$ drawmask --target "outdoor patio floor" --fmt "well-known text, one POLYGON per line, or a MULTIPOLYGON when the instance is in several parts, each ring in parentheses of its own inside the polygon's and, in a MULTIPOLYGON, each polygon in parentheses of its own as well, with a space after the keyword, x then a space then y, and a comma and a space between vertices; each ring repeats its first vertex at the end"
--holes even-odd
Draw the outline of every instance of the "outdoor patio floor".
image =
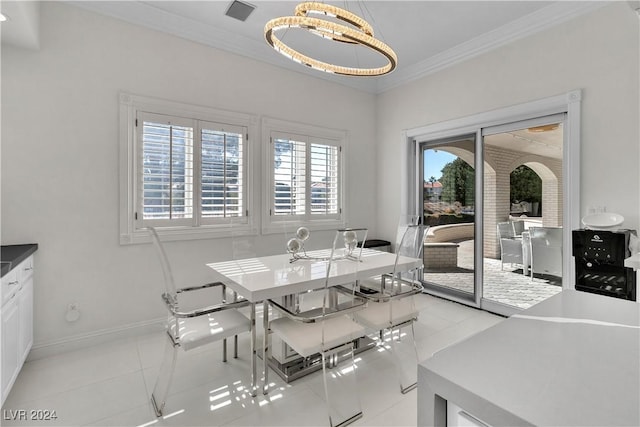
MULTIPOLYGON (((544 300, 562 291, 561 277, 536 275, 532 282, 530 275, 524 275, 521 268, 507 264, 502 271, 500 259, 484 258, 484 266, 483 297, 493 301, 524 309, 544 300)), ((474 240, 459 241, 458 256, 458 268, 444 271, 430 270, 424 270, 424 280, 443 286, 466 292, 472 293, 474 277, 473 250, 474 240)))

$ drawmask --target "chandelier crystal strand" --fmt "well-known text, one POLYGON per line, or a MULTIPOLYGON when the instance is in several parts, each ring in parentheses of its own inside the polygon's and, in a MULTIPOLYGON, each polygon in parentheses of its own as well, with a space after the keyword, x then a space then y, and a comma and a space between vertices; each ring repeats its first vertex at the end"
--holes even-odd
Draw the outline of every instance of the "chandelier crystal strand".
MULTIPOLYGON (((338 8, 334 6, 322 3, 314 2, 306 2, 298 5, 295 9, 295 16, 304 16, 309 17, 309 13, 318 14, 332 17, 348 23, 369 36, 374 37, 373 28, 369 23, 360 17, 346 10, 338 8)), ((358 43, 340 36, 330 37, 336 41, 353 44, 357 44, 358 43)))
POLYGON ((287 16, 273 19, 265 24, 265 39, 275 50, 292 60, 318 70, 335 74, 357 76, 376 76, 386 74, 394 70, 397 64, 397 57, 395 53, 388 45, 373 37, 373 29, 365 20, 352 13, 334 6, 321 3, 306 2, 298 5, 295 11, 295 16, 287 16), (385 66, 373 68, 347 67, 320 61, 303 54, 288 46, 274 34, 278 31, 290 28, 297 28, 304 29, 325 38, 340 42, 358 44, 371 49, 383 55, 389 61, 385 66), (355 27, 353 28, 324 19, 308 17, 309 12, 334 17, 355 27))

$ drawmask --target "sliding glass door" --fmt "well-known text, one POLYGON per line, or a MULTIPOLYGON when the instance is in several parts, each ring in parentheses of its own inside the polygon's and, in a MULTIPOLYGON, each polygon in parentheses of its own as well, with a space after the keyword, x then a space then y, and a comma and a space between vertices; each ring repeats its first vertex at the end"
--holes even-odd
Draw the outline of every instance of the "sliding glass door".
POLYGON ((512 314, 515 310, 528 308, 562 290, 562 269, 563 251, 570 257, 570 248, 563 249, 563 169, 564 113, 551 116, 490 127, 482 128, 483 166, 483 246, 482 307, 503 314, 512 314))
POLYGON ((561 291, 566 261, 570 254, 564 224, 565 131, 567 114, 560 113, 493 126, 478 126, 477 130, 443 138, 416 140, 419 209, 423 212, 424 223, 429 226, 424 247, 424 285, 428 292, 480 307, 496 313, 508 315, 533 305, 561 291))
POLYGON ((463 300, 476 301, 475 274, 475 244, 474 240, 476 211, 476 173, 475 169, 476 155, 476 138, 474 133, 457 137, 426 142, 420 145, 422 189, 422 208, 424 224, 429 226, 424 247, 424 258, 425 262, 423 280, 432 290, 451 295, 463 300))

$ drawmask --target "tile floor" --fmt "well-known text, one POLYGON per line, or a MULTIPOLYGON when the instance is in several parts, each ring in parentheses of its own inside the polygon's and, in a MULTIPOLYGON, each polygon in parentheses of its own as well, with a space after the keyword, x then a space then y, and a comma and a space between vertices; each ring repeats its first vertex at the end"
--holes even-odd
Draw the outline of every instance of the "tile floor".
MULTIPOLYGON (((67 353, 26 363, 3 407, 0 425, 124 426, 327 426, 321 371, 287 384, 275 374, 270 372, 271 391, 269 395, 253 398, 246 392, 249 381, 248 333, 240 337, 240 358, 221 362, 221 343, 187 352, 179 352, 175 377, 167 404, 165 418, 155 418, 149 399, 164 349, 164 333, 159 332, 67 353), (30 419, 30 410, 55 411, 56 420, 44 421, 30 419), (16 419, 25 414, 27 420, 16 419)), ((356 355, 358 381, 364 416, 353 426, 416 426, 416 390, 401 395, 389 353, 371 350, 356 355)), ((502 317, 426 295, 418 295, 415 304, 422 310, 415 329, 420 358, 425 359, 437 351, 500 322, 502 317)))

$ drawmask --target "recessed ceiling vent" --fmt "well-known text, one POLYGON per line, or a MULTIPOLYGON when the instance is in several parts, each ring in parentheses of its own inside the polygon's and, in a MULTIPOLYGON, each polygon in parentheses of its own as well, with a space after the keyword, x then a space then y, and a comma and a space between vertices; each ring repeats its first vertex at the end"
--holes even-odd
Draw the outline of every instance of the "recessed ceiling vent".
POLYGON ((244 22, 254 10, 255 6, 238 0, 234 0, 229 6, 225 14, 231 17, 244 22))

